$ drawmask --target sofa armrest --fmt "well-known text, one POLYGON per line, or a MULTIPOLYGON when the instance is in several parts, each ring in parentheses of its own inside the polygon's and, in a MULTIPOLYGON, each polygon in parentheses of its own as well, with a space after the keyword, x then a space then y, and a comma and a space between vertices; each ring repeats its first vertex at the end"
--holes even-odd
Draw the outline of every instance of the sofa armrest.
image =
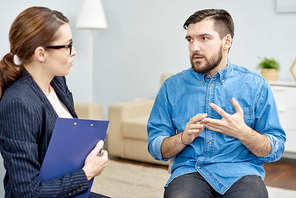
MULTIPOLYGON (((129 102, 125 102, 112 105, 109 106, 109 111, 112 115, 112 112, 116 111, 120 111, 121 113, 121 119, 131 118, 136 117, 142 116, 146 116, 150 114, 154 101, 155 100, 150 100, 146 99, 148 100, 140 100, 129 102)), ((109 117, 110 119, 110 116, 109 117)))
POLYGON ((83 103, 76 103, 74 104, 75 108, 75 111, 77 114, 79 118, 86 119, 100 120, 102 119, 102 115, 103 109, 102 111, 102 106, 101 104, 83 103))
POLYGON ((108 151, 111 155, 123 157, 123 137, 120 130, 121 128, 121 124, 123 120, 135 117, 143 116, 147 116, 148 117, 152 108, 154 100, 150 99, 152 100, 140 100, 131 102, 127 102, 115 104, 109 106, 108 115, 109 123, 109 127, 107 135, 108 135, 108 151))

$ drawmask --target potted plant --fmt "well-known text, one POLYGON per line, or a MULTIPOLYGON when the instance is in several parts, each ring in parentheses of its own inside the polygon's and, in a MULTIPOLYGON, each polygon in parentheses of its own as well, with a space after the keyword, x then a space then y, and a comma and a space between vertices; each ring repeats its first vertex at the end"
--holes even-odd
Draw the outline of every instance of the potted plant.
POLYGON ((280 66, 278 62, 275 59, 271 58, 267 58, 265 57, 259 64, 258 66, 261 68, 261 74, 266 80, 270 81, 274 81, 278 79, 278 72, 280 68, 280 66))

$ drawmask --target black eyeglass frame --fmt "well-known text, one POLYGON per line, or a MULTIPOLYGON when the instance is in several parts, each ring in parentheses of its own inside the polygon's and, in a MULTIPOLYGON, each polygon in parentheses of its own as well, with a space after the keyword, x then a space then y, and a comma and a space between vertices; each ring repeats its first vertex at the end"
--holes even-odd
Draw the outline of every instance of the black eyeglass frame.
POLYGON ((68 48, 70 51, 70 56, 72 52, 73 43, 71 43, 67 45, 62 45, 50 46, 46 46, 47 49, 55 49, 68 48))

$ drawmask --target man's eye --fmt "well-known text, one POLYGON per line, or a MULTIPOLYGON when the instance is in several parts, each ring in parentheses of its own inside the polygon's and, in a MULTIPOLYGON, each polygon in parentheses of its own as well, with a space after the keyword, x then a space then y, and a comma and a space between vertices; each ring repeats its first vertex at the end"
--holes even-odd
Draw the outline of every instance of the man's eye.
POLYGON ((205 41, 209 40, 208 37, 205 36, 201 38, 204 40, 205 41))
POLYGON ((193 40, 190 38, 186 38, 187 41, 190 42, 193 40))

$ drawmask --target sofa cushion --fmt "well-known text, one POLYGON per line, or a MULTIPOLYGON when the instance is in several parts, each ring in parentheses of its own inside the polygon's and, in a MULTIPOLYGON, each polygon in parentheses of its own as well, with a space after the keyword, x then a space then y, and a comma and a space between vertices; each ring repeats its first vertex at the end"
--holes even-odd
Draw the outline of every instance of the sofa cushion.
POLYGON ((136 139, 128 138, 124 138, 124 158, 127 158, 133 160, 138 160, 144 162, 151 162, 156 164, 167 165, 169 164, 169 161, 161 161, 153 159, 151 155, 148 152, 148 150, 147 141, 140 141, 136 139))
POLYGON ((77 114, 79 118, 86 119, 91 119, 98 120, 102 119, 102 108, 101 104, 87 103, 75 103, 75 111, 77 114))
POLYGON ((121 130, 122 134, 121 135, 125 138, 139 139, 140 140, 147 141, 147 128, 148 116, 138 116, 140 117, 126 119, 121 121, 121 130))

